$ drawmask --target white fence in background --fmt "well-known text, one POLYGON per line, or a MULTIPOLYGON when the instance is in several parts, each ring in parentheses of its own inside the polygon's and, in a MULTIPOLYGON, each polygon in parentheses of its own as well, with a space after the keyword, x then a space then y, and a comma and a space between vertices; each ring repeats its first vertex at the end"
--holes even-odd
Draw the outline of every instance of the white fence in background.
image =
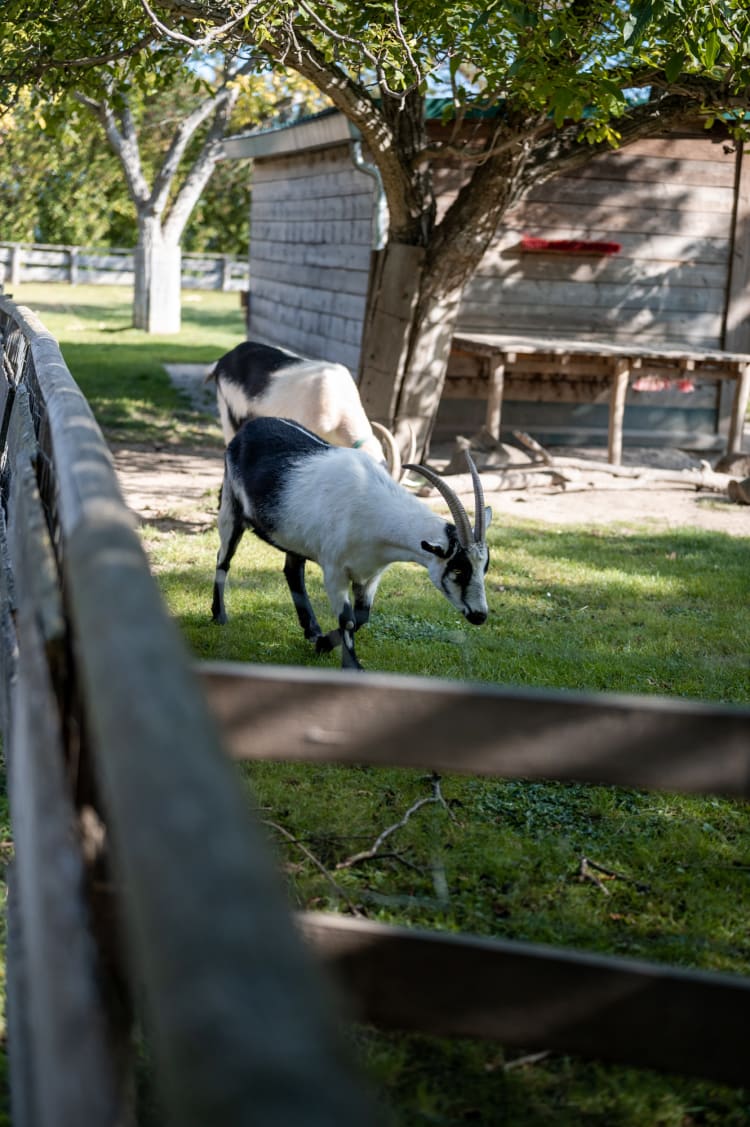
MULTIPOLYGON (((107 249, 72 246, 0 242, 0 283, 10 287, 26 282, 59 282, 73 284, 132 285, 134 281, 134 253, 132 249, 114 248, 107 249)), ((236 256, 182 253, 182 288, 189 289, 236 291, 247 289, 249 280, 248 260, 236 256)))

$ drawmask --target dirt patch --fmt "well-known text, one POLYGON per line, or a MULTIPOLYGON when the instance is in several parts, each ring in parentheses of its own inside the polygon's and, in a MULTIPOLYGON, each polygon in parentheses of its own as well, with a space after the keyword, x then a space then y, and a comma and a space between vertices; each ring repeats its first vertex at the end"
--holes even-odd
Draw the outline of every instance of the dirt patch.
MULTIPOLYGON (((750 507, 733 503, 725 496, 672 485, 661 487, 621 488, 614 479, 610 488, 580 491, 558 488, 491 492, 486 497, 497 517, 507 514, 549 523, 600 526, 619 522, 651 526, 657 531, 687 526, 738 536, 750 536, 750 507)), ((165 450, 145 447, 133 448, 118 446, 113 449, 117 471, 127 502, 141 522, 188 531, 200 531, 214 526, 223 467, 221 449, 165 450)), ((204 381, 213 364, 165 365, 170 379, 194 408, 216 417, 215 386, 204 381)), ((699 465, 699 456, 676 448, 625 447, 622 463, 665 469, 684 469, 699 465)), ((561 447, 553 453, 585 458, 593 463, 606 461, 604 449, 561 447)), ((442 470, 453 450, 449 446, 433 448, 430 463, 442 470)), ((750 433, 746 432, 743 449, 750 450, 750 433)), ((470 508, 472 496, 464 500, 470 508)))
MULTIPOLYGON (((557 488, 490 492, 486 498, 498 519, 504 514, 550 523, 604 526, 618 522, 649 526, 657 530, 686 527, 727 533, 733 536, 750 536, 750 507, 732 503, 722 495, 672 486, 661 488, 613 488, 574 492, 557 488)), ((140 522, 196 533, 214 526, 223 469, 221 449, 179 450, 115 446, 113 454, 120 484, 128 504, 140 522)), ((629 450, 625 459, 628 464, 642 464, 634 459, 648 458, 648 464, 669 468, 693 464, 682 451, 654 451, 650 454, 629 450)), ((593 460, 603 460, 603 453, 588 452, 593 460)), ((469 509, 473 498, 466 497, 469 509)), ((577 457, 587 452, 576 450, 577 457)))

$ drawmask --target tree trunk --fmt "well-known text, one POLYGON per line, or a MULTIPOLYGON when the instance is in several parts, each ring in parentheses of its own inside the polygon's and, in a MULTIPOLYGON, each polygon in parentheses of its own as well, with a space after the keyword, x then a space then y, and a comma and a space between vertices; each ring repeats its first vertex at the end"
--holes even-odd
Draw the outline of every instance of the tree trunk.
POLYGON ((181 249, 179 244, 165 240, 159 220, 151 216, 138 216, 139 237, 135 252, 135 276, 133 316, 133 326, 149 333, 170 334, 179 333, 181 324, 181 249))

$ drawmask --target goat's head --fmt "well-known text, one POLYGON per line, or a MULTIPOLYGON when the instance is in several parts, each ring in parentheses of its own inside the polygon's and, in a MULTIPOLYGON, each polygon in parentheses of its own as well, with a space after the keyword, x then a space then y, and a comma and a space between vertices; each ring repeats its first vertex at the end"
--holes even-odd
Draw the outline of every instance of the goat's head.
POLYGON ((455 525, 455 530, 449 526, 447 544, 422 541, 421 547, 433 557, 428 566, 428 572, 433 583, 457 609, 461 611, 471 624, 480 625, 485 622, 488 612, 484 580, 489 564, 489 552, 486 540, 486 531, 491 519, 491 508, 485 507, 482 485, 477 469, 467 451, 466 458, 473 483, 475 503, 475 523, 474 528, 460 499, 443 478, 426 466, 407 464, 403 468, 418 472, 437 488, 447 503, 455 525))

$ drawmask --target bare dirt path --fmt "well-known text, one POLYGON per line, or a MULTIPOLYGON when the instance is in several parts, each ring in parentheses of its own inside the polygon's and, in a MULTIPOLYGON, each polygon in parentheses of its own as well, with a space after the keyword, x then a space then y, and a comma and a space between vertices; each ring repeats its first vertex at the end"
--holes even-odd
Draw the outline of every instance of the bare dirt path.
MULTIPOLYGON (((565 492, 557 488, 493 492, 486 497, 497 519, 508 514, 531 520, 560 524, 578 524, 586 526, 606 526, 617 522, 652 527, 654 531, 688 527, 750 537, 750 507, 734 504, 721 495, 675 487, 593 490, 582 492, 565 492)), ((191 532, 201 531, 214 526, 222 471, 222 452, 217 449, 172 450, 115 446, 113 453, 120 484, 128 504, 141 522, 191 532)), ((649 455, 652 464, 666 465, 669 460, 668 452, 659 452, 661 456, 649 455)), ((627 459, 633 462, 633 451, 627 459)), ((472 498, 466 498, 469 509, 472 498)))
MULTIPOLYGON (((617 488, 572 492, 557 488, 492 492, 486 497, 498 519, 505 513, 536 521, 597 527, 619 522, 662 530, 687 526, 750 538, 750 506, 737 505, 717 494, 676 487, 625 489, 617 488)), ((181 449, 115 446, 113 452, 116 468, 126 501, 141 523, 194 532, 214 527, 223 466, 220 448, 181 449)), ((195 409, 216 416, 215 389, 205 379, 212 365, 164 365, 173 384, 195 409)), ((623 455, 625 464, 677 469, 697 464, 698 459, 677 449, 626 448, 623 455)), ((594 462, 606 460, 603 449, 560 449, 558 453, 582 456, 594 462)), ((451 448, 432 450, 437 468, 451 456, 451 448)), ((744 449, 750 451, 750 431, 746 431, 744 449)), ((474 498, 468 496, 465 501, 470 509, 474 498)))

